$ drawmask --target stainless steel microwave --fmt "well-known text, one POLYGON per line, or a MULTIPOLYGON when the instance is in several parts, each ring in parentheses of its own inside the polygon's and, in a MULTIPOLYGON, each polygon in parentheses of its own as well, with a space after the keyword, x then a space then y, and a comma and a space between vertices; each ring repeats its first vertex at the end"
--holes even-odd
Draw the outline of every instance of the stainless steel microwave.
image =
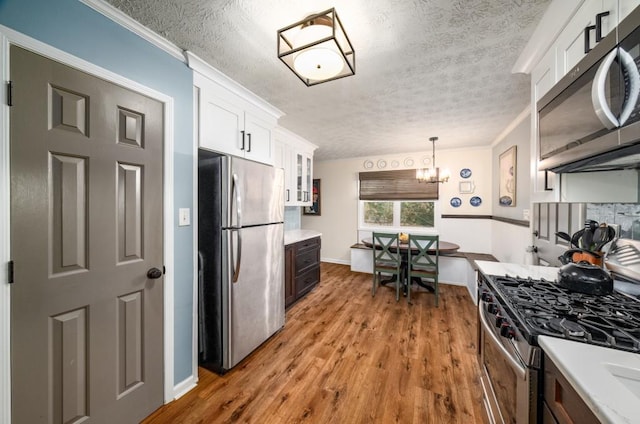
POLYGON ((538 114, 539 170, 549 170, 557 173, 599 171, 621 169, 640 168, 640 26, 640 7, 638 7, 592 50, 537 103, 538 114))

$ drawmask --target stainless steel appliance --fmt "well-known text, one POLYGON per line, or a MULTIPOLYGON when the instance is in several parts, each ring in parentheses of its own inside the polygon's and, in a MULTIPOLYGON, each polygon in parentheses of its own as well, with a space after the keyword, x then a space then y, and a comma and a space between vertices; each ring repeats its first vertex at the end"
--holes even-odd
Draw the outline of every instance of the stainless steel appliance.
POLYGON ((593 295, 570 291, 549 280, 490 275, 479 272, 479 357, 482 373, 481 377, 485 403, 491 423, 542 423, 543 353, 537 342, 537 335, 558 337, 605 347, 640 353, 640 300, 615 291, 606 295, 593 295))
POLYGON ((640 168, 640 27, 640 7, 638 7, 592 50, 545 95, 541 98, 537 105, 539 124, 539 169, 560 173, 619 169, 640 168))
POLYGON ((238 363, 284 325, 284 231, 283 227, 284 205, 284 170, 239 158, 227 156, 199 149, 198 176, 199 319, 199 361, 201 365, 223 374, 238 363))

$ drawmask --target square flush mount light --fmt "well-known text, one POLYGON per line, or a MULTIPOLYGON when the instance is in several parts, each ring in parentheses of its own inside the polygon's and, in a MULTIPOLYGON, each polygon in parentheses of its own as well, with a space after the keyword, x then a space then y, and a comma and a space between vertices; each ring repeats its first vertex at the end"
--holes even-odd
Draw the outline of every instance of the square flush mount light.
POLYGON ((277 31, 278 39, 278 56, 307 86, 311 86, 349 76, 355 75, 355 52, 336 12, 334 7, 323 12, 309 16, 302 20, 277 31))

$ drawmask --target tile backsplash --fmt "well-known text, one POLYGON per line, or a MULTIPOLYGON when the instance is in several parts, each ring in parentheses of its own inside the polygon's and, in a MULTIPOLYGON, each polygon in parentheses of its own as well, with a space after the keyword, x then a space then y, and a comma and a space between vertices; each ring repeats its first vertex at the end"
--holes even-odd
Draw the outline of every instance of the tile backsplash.
POLYGON ((294 207, 290 206, 285 208, 284 213, 284 227, 285 231, 288 230, 295 230, 301 228, 301 207, 294 207))
POLYGON ((595 220, 600 223, 615 224, 620 225, 620 237, 640 240, 640 204, 630 203, 616 203, 594 204, 588 203, 586 206, 586 214, 587 218, 595 220))

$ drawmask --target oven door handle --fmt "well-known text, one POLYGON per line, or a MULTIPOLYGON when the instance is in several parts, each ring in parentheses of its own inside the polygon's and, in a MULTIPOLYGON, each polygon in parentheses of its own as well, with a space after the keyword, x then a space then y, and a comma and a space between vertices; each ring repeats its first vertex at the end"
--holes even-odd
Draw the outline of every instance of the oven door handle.
POLYGON ((512 366, 515 371, 522 380, 526 380, 526 369, 519 363, 517 359, 513 357, 511 353, 503 346, 498 337, 492 330, 492 328, 488 322, 484 315, 484 303, 485 302, 481 301, 479 314, 481 323, 484 329, 484 333, 489 335, 489 337, 495 345, 507 359, 512 366))

